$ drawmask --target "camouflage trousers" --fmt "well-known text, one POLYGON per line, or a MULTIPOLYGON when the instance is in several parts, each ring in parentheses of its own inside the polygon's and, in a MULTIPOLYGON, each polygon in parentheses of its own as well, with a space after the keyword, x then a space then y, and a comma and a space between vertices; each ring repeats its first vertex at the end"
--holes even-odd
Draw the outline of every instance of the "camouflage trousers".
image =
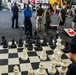
POLYGON ((42 21, 42 16, 37 16, 36 21, 36 27, 37 31, 41 31, 42 21))

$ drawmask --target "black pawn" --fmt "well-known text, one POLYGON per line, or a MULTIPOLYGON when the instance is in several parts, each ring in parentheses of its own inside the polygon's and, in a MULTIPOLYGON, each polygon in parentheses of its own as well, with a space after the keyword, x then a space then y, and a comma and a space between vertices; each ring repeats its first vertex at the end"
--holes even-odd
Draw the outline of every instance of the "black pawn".
POLYGON ((20 38, 19 40, 18 47, 23 47, 23 40, 20 38))
POLYGON ((70 45, 68 41, 65 41, 65 46, 64 44, 65 47, 62 51, 65 53, 69 53, 70 45))
POLYGON ((50 40, 49 45, 53 45, 53 36, 54 35, 50 36, 50 40))
POLYGON ((29 50, 33 50, 33 47, 31 39, 28 44, 27 50, 28 49, 29 50))
POLYGON ((55 49, 56 47, 55 42, 53 42, 54 40, 53 34, 51 37, 50 35, 50 43, 49 41, 50 48, 55 49))
POLYGON ((8 46, 7 40, 5 38, 4 41, 3 48, 7 48, 8 46))
POLYGON ((43 41, 41 44, 43 46, 48 46, 47 43, 46 38, 44 36, 43 41))
POLYGON ((3 45, 4 44, 5 36, 0 37, 2 38, 1 45, 3 45))
POLYGON ((12 41, 11 48, 16 48, 15 40, 13 38, 12 41))

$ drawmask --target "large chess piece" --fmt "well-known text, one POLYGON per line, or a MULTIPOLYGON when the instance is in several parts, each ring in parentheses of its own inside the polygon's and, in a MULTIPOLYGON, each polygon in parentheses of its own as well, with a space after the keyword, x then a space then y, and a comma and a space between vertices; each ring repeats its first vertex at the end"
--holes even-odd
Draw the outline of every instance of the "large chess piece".
POLYGON ((15 40, 13 38, 12 41, 11 48, 16 48, 15 40))
POLYGON ((3 48, 7 48, 8 46, 7 40, 5 38, 4 41, 3 48))
POLYGON ((28 47, 29 42, 31 39, 30 40, 30 35, 28 36, 27 37, 25 46, 28 47))
POLYGON ((28 31, 24 34, 26 34, 25 38, 27 38, 30 34, 30 32, 28 31))
POLYGON ((55 36, 55 41, 54 39, 55 43, 55 45, 59 36, 59 33, 56 33, 55 36))
POLYGON ((48 46, 47 42, 45 37, 44 37, 42 42, 41 45, 44 46, 48 46))
POLYGON ((18 44, 18 47, 23 47, 23 41, 20 37, 18 44))
POLYGON ((38 36, 35 42, 35 46, 38 46, 40 44, 41 46, 40 37, 38 36))
POLYGON ((60 74, 61 75, 65 75, 67 70, 68 64, 67 65, 66 61, 64 61, 61 63, 60 74))
POLYGON ((28 44, 27 50, 28 49, 29 50, 33 50, 33 47, 31 39, 28 44))
POLYGON ((60 52, 58 52, 58 55, 56 59, 57 60, 56 63, 57 61, 56 65, 59 66, 61 65, 61 59, 62 53, 60 52))
POLYGON ((37 37, 35 44, 35 48, 34 46, 35 50, 42 50, 40 39, 40 37, 37 37))
POLYGON ((41 52, 40 59, 44 61, 45 60, 47 59, 46 49, 43 47, 43 51, 41 52))
POLYGON ((56 74, 56 70, 55 66, 56 66, 54 62, 51 62, 50 67, 48 69, 48 73, 52 75, 56 74))
POLYGON ((62 51, 65 53, 69 53, 70 45, 69 47, 69 43, 70 42, 66 41, 64 47, 65 47, 62 51))
POLYGON ((0 37, 2 38, 1 45, 3 45, 4 44, 5 36, 0 37))
POLYGON ((13 69, 14 72, 14 75, 19 75, 19 68, 16 64, 14 67, 14 71, 13 69))
POLYGON ((50 39, 49 45, 53 45, 53 34, 52 36, 51 34, 50 39))
POLYGON ((38 74, 36 75, 45 75, 45 71, 43 62, 42 61, 39 65, 39 69, 37 71, 38 74))
POLYGON ((35 43, 37 36, 38 38, 37 31, 35 29, 33 37, 33 41, 31 42, 35 43))
POLYGON ((34 75, 34 73, 32 69, 31 69, 28 71, 28 75, 34 75))
POLYGON ((26 50, 24 48, 23 50, 23 54, 21 58, 24 62, 25 61, 28 60, 28 55, 26 50))
POLYGON ((49 42, 50 48, 54 49, 56 47, 54 43, 53 35, 50 36, 50 41, 49 42))

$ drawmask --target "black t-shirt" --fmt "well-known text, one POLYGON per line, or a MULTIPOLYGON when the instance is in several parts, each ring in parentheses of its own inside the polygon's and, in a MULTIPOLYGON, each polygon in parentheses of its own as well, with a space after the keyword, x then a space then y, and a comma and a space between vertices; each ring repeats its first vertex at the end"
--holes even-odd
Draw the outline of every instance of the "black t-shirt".
POLYGON ((44 9, 42 8, 38 8, 37 12, 37 16, 42 16, 42 15, 44 11, 44 9))
POLYGON ((19 10, 17 6, 13 6, 12 8, 12 12, 14 17, 18 17, 18 12, 19 10))
POLYGON ((62 18, 63 20, 64 18, 65 20, 66 16, 67 9, 61 9, 61 11, 60 11, 62 15, 61 14, 62 18))

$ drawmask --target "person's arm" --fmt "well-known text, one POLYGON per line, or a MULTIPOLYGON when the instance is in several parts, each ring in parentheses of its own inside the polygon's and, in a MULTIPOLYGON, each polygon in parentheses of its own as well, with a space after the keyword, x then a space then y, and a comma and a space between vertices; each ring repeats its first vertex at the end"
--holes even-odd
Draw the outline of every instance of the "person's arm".
POLYGON ((70 60, 75 63, 76 63, 76 54, 70 52, 69 55, 70 60))
POLYGON ((60 20, 63 21, 62 18, 62 13, 60 11, 59 16, 60 20))
POLYGON ((32 10, 28 11, 30 12, 29 15, 30 19, 32 16, 32 10))
POLYGON ((76 16, 74 9, 73 11, 73 15, 76 16))

